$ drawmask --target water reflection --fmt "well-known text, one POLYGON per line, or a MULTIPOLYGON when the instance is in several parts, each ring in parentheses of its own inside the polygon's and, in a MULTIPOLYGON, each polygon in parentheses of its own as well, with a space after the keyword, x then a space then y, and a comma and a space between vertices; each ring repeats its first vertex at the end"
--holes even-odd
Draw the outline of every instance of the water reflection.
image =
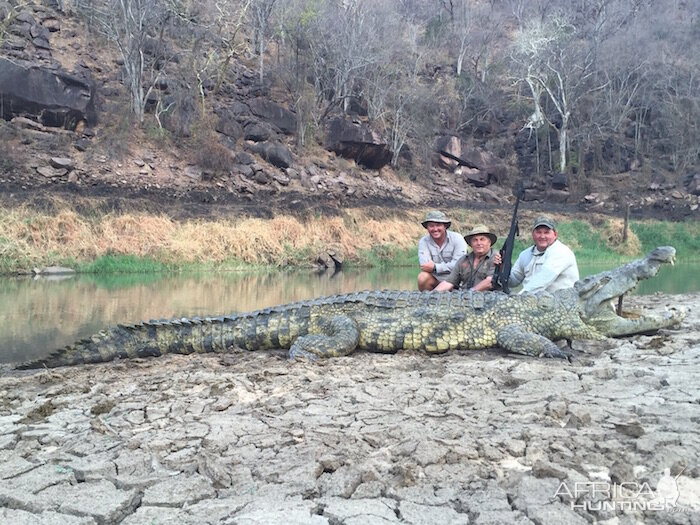
POLYGON ((317 273, 306 271, 259 273, 254 274, 234 273, 195 275, 132 274, 103 276, 81 275, 56 281, 44 278, 0 278, 0 362, 16 362, 45 355, 49 351, 90 335, 109 325, 153 319, 187 316, 206 316, 253 310, 284 303, 321 296, 373 288, 410 289, 416 274, 410 267, 388 271, 372 269, 366 271, 317 273))
MULTIPOLYGON (((0 278, 0 362, 15 362, 39 357, 52 350, 93 334, 109 325, 151 319, 187 316, 205 316, 253 310, 284 303, 326 295, 369 289, 415 289, 416 270, 412 268, 390 268, 316 273, 305 271, 258 273, 235 273, 192 275, 134 274, 101 276, 79 275, 66 279, 0 278)), ((658 277, 641 285, 636 293, 652 293, 660 289, 672 294, 700 290, 698 279, 699 264, 686 264, 662 269, 658 277)), ((598 267, 581 267, 582 276, 605 269, 598 267)))

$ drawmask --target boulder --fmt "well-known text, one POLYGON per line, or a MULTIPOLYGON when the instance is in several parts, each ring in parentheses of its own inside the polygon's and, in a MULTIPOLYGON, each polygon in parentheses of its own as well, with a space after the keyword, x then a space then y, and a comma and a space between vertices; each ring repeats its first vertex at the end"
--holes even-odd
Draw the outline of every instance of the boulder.
POLYGON ((75 141, 73 145, 76 150, 83 152, 87 150, 89 148, 90 142, 88 139, 84 138, 80 138, 76 140, 75 141))
POLYGON ((269 100, 262 98, 256 98, 248 101, 248 106, 252 114, 261 118, 271 123, 285 134, 293 134, 296 129, 296 117, 294 113, 283 107, 269 100))
POLYGON ((256 142, 262 142, 267 140, 271 137, 272 133, 270 129, 261 123, 257 122, 251 122, 245 126, 244 131, 244 136, 245 140, 250 140, 256 142))
POLYGON ((234 164, 232 167, 232 171, 239 174, 248 179, 252 178, 255 173, 253 169, 249 164, 234 164))
POLYGON ((215 127, 216 131, 231 138, 235 141, 243 136, 243 127, 227 113, 223 113, 220 117, 215 127))
POLYGON ((341 269, 343 262, 343 257, 335 250, 330 248, 318 253, 316 259, 316 263, 326 268, 341 269))
POLYGON ((460 165, 457 161, 445 156, 440 153, 444 151, 453 155, 461 158, 461 142, 459 138, 455 136, 446 136, 438 138, 436 146, 438 153, 438 166, 444 168, 452 170, 456 169, 460 165))
POLYGON ((463 172, 464 177, 468 182, 477 187, 483 187, 488 185, 490 181, 487 173, 479 170, 468 169, 463 172))
POLYGON ((685 186, 687 187, 687 191, 691 194, 696 196, 700 195, 700 173, 693 173, 686 176, 685 181, 685 186))
POLYGON ((48 266, 50 267, 38 268, 34 268, 32 272, 36 275, 50 275, 67 274, 71 274, 75 273, 75 270, 71 268, 58 266, 48 266))
POLYGON ((0 57, 0 97, 3 101, 1 108, 3 118, 8 120, 17 115, 33 115, 46 126, 59 127, 74 130, 79 122, 86 121, 91 125, 96 122, 95 101, 95 88, 91 82, 79 78, 60 69, 52 70, 36 65, 22 64, 0 57))
POLYGON ((52 18, 47 18, 42 21, 42 25, 51 33, 60 31, 61 25, 59 20, 51 17, 52 18))
POLYGON ((524 190, 521 200, 525 202, 530 202, 541 201, 543 194, 540 190, 533 188, 529 188, 524 190))
POLYGON ((380 169, 391 161, 392 153, 388 145, 381 138, 378 133, 365 124, 351 121, 341 118, 331 119, 327 126, 325 147, 343 157, 353 159, 359 164, 372 169, 380 169))
POLYGON ((242 151, 241 151, 237 153, 236 154, 234 160, 239 164, 245 165, 249 165, 254 163, 255 161, 254 157, 247 153, 242 151))
POLYGON ((570 196, 569 191, 552 189, 546 193, 546 200, 549 202, 562 204, 567 202, 570 196))
POLYGON ((201 181, 203 176, 202 170, 196 166, 187 166, 184 170, 184 175, 196 181, 201 181))
POLYGON ((4 19, 8 17, 12 12, 12 7, 7 0, 0 0, 0 19, 4 19))
POLYGON ((568 175, 565 173, 558 173, 553 176, 551 184, 553 189, 558 190, 566 190, 568 187, 568 175))
POLYGON ((31 11, 27 10, 22 10, 15 18, 14 22, 25 23, 30 25, 36 25, 36 21, 31 11))
POLYGON ((507 172, 506 164, 488 152, 473 148, 465 148, 457 136, 449 135, 441 137, 437 140, 436 147, 438 153, 437 162, 438 167, 455 170, 460 163, 466 169, 467 179, 477 186, 482 186, 495 182, 499 183, 505 180, 507 172), (439 153, 445 152, 461 159, 461 163, 439 153), (468 170, 478 170, 478 174, 468 170))
POLYGON ((503 191, 497 192, 492 190, 488 188, 481 188, 478 194, 481 201, 488 203, 502 205, 509 205, 507 201, 503 196, 504 192, 503 191))
POLYGON ((470 166, 475 168, 484 173, 488 183, 494 182, 503 182, 506 175, 506 166, 502 161, 488 152, 480 150, 476 148, 462 148, 462 153, 461 158, 470 166))
POLYGON ((50 160, 50 164, 53 168, 60 169, 64 169, 69 171, 74 169, 75 165, 73 159, 64 157, 52 157, 50 160))
POLYGON ((257 183, 263 185, 267 185, 271 181, 271 177, 270 176, 266 171, 262 170, 254 173, 253 180, 257 183))
POLYGON ((292 154, 286 146, 276 142, 271 142, 269 143, 259 143, 251 145, 248 149, 258 154, 271 164, 280 168, 287 168, 291 166, 293 162, 292 154))
POLYGON ((13 51, 21 51, 25 49, 27 45, 26 41, 22 38, 12 35, 8 35, 5 39, 3 43, 3 48, 13 51))
POLYGON ((250 115, 250 109, 246 104, 239 101, 232 101, 228 109, 231 115, 238 116, 245 116, 250 115))
POLYGON ((68 173, 68 170, 64 168, 56 168, 49 166, 36 167, 36 171, 43 176, 50 179, 62 177, 68 173))
POLYGON ((48 42, 50 38, 50 33, 48 29, 38 24, 36 24, 30 27, 30 36, 33 38, 42 38, 48 42))

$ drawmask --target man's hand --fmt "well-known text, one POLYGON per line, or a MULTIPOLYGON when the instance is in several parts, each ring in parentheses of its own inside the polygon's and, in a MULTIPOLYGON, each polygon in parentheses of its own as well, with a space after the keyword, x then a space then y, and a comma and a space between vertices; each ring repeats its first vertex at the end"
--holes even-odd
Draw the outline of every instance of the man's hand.
POLYGON ((421 270, 427 272, 427 273, 431 273, 434 271, 435 267, 435 263, 433 261, 429 261, 420 265, 421 270))
POLYGON ((455 288, 453 284, 446 281, 441 281, 434 289, 434 291, 442 292, 443 291, 451 291, 455 288))
POLYGON ((496 252, 493 257, 493 261, 495 265, 500 265, 502 262, 502 258, 500 252, 496 252))

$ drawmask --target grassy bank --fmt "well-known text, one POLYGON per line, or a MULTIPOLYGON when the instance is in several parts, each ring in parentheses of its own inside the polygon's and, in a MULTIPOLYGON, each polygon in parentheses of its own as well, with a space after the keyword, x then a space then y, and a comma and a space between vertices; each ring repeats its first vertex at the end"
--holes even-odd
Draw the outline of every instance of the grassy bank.
MULTIPOLYGON (((417 266, 416 246, 425 231, 419 224, 427 210, 414 210, 391 214, 352 209, 334 217, 317 216, 305 219, 284 215, 269 219, 238 217, 221 220, 192 220, 179 222, 162 215, 134 214, 81 214, 67 208, 49 215, 25 207, 0 211, 0 273, 26 272, 35 267, 62 265, 87 273, 157 272, 191 270, 234 270, 259 267, 312 266, 319 254, 330 251, 341 255, 347 266, 417 266)), ((679 260, 700 261, 700 225, 696 222, 673 223, 661 221, 632 222, 627 241, 622 244, 622 220, 591 215, 582 220, 558 215, 560 238, 573 249, 581 262, 626 260, 642 255, 657 246, 670 244, 677 248, 679 260)), ((457 210, 445 210, 453 219, 452 230, 464 233, 476 223, 491 223, 499 236, 497 247, 501 246, 508 227, 508 210, 488 215, 457 210)), ((516 253, 530 244, 529 227, 536 213, 525 212, 520 216, 522 235, 516 243, 516 253)))

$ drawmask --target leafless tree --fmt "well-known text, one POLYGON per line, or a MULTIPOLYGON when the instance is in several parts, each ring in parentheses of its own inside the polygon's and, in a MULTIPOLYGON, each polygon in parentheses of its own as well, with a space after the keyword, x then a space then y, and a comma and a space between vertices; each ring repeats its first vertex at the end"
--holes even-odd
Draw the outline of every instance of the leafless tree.
POLYGON ((318 93, 333 106, 339 103, 344 113, 348 111, 353 98, 361 87, 361 80, 367 69, 377 62, 381 47, 380 43, 383 36, 383 20, 379 8, 383 7, 383 3, 367 0, 338 0, 325 3, 317 27, 318 35, 312 48, 317 89, 318 93))
POLYGON ((172 12, 165 0, 75 0, 74 5, 75 11, 95 22, 99 32, 117 45, 123 60, 126 80, 129 88, 132 110, 138 122, 143 124, 148 97, 161 76, 163 64, 166 55, 163 34, 172 12))
POLYGON ((408 24, 383 33, 386 40, 384 49, 387 53, 368 70, 363 83, 363 94, 368 104, 368 116, 383 132, 392 152, 391 165, 397 166, 404 147, 410 139, 430 143, 434 124, 440 112, 434 91, 421 78, 429 51, 420 45, 420 32, 418 27, 412 24, 408 24))
POLYGON ((262 86, 264 80, 264 55, 269 29, 269 21, 275 7, 276 0, 251 0, 250 5, 250 11, 253 24, 255 31, 255 40, 259 63, 259 81, 262 86))
POLYGON ((475 77, 480 78, 484 83, 489 68, 491 56, 495 53, 496 47, 494 43, 502 32, 501 24, 504 20, 504 15, 496 10, 494 4, 489 2, 477 3, 464 0, 452 0, 453 24, 452 32, 454 36, 452 40, 457 47, 456 75, 461 76, 465 60, 469 58, 475 77))
POLYGON ((281 8, 278 13, 279 33, 279 44, 287 51, 278 65, 279 76, 292 98, 292 104, 296 117, 296 152, 301 153, 306 143, 309 126, 318 127, 319 123, 314 117, 314 103, 316 96, 313 84, 308 81, 312 58, 311 48, 314 43, 316 25, 319 20, 320 11, 314 9, 314 5, 306 0, 288 0, 281 8))
POLYGON ((550 16, 544 23, 537 19, 530 20, 517 35, 514 42, 512 57, 519 70, 517 81, 526 84, 534 106, 534 110, 525 127, 538 128, 543 118, 557 134, 559 145, 559 172, 566 172, 571 120, 579 105, 587 94, 593 91, 602 89, 605 83, 596 77, 596 54, 595 41, 588 39, 582 28, 577 27, 563 14, 550 16), (556 118, 552 118, 547 112, 542 110, 543 96, 550 102, 555 111, 556 118))
POLYGON ((216 29, 216 34, 220 40, 219 58, 216 76, 217 78, 214 92, 218 93, 225 79, 230 64, 233 58, 240 54, 244 47, 238 40, 238 36, 244 25, 245 19, 252 0, 246 0, 239 2, 234 2, 231 0, 217 0, 214 4, 215 14, 214 25, 216 29))

